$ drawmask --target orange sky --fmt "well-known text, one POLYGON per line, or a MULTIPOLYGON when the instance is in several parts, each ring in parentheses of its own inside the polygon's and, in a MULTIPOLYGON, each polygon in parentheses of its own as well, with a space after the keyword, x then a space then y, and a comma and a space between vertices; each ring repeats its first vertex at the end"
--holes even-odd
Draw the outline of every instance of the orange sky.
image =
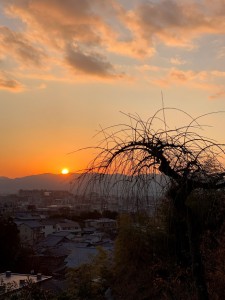
MULTIPOLYGON (((225 0, 172 1, 154 0, 91 0, 0 0, 0 125, 1 131, 0 176, 15 177, 48 172, 60 173, 62 168, 67 167, 74 172, 84 167, 94 154, 92 150, 67 154, 81 148, 96 145, 101 137, 94 137, 97 131, 113 124, 128 122, 127 118, 122 113, 136 113, 146 119, 162 106, 161 91, 163 91, 165 106, 180 108, 195 116, 212 111, 225 111, 225 0)), ((204 119, 203 123, 214 127, 205 128, 204 135, 213 137, 224 143, 223 129, 225 125, 225 117, 216 115, 204 119)), ((177 126, 184 120, 175 114, 168 116, 168 121, 177 126)))

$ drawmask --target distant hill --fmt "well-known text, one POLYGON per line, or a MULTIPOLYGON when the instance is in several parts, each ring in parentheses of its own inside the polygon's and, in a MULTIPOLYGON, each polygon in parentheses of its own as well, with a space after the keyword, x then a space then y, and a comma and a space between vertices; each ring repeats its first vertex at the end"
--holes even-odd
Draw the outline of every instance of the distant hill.
MULTIPOLYGON (((86 176, 84 180, 78 184, 75 179, 80 175, 75 173, 76 174, 61 175, 63 174, 45 174, 35 175, 12 179, 5 177, 0 177, 0 194, 10 194, 17 193, 21 189, 58 190, 65 190, 69 191, 71 190, 76 193, 77 188, 79 185, 79 192, 84 192, 84 190, 91 192, 101 192, 106 187, 111 187, 112 193, 126 193, 127 189, 124 186, 123 182, 128 182, 131 188, 134 184, 135 180, 133 180, 128 176, 118 174, 110 175, 105 175, 103 182, 99 181, 93 186, 92 181, 94 174, 86 176), (88 181, 89 183, 88 190, 87 185, 88 181)), ((150 189, 150 194, 159 193, 162 191, 162 186, 165 186, 167 181, 165 178, 160 175, 156 175, 155 182, 151 181, 151 175, 149 175, 150 189)))
MULTIPOLYGON (((73 178, 71 175, 43 174, 39 174, 41 175, 35 175, 18 178, 12 179, 5 177, 0 177, 0 194, 7 194, 16 193, 21 189, 37 189, 58 190, 69 190, 70 188, 70 183, 73 178)), ((72 175, 76 176, 76 173, 72 175)))

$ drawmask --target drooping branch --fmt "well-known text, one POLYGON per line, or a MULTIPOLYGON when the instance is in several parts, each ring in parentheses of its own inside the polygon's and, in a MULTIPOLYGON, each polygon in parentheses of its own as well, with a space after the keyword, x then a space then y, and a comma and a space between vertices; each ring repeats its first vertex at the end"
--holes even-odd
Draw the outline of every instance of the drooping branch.
MULTIPOLYGON (((152 180, 160 173, 177 183, 178 185, 185 182, 193 188, 216 189, 225 187, 225 183, 224 176, 225 170, 224 166, 221 162, 225 156, 224 149, 224 144, 220 144, 213 140, 202 136, 199 132, 205 128, 198 123, 201 117, 193 118, 188 114, 180 110, 169 108, 159 109, 151 118, 144 122, 138 115, 128 115, 131 124, 120 124, 101 130, 103 138, 98 146, 99 152, 95 159, 86 170, 86 174, 96 174, 93 179, 102 180, 110 180, 110 176, 104 177, 104 174, 123 174, 126 183, 129 175, 133 178, 143 175, 148 175, 151 177, 145 177, 147 181, 152 180), (181 112, 191 120, 185 125, 175 128, 171 128, 165 122, 165 111, 170 111, 181 112), (160 113, 164 114, 161 119, 160 113)), ((121 185, 121 177, 118 175, 118 180, 121 185)), ((115 179, 113 185, 115 187, 115 179)))

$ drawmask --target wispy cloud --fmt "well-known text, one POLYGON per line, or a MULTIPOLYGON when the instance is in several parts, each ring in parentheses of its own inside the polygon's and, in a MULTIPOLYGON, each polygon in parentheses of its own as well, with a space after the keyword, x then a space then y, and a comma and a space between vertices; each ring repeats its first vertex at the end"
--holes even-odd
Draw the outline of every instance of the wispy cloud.
POLYGON ((0 52, 2 56, 8 56, 13 57, 16 61, 21 63, 25 66, 29 67, 33 66, 40 67, 43 63, 46 56, 42 50, 37 46, 32 45, 32 44, 22 33, 18 33, 13 31, 6 27, 1 26, 0 29, 0 52))
POLYGON ((209 71, 204 71, 182 70, 178 68, 161 68, 157 66, 148 66, 144 65, 137 68, 139 70, 142 81, 143 79, 148 84, 153 86, 157 86, 164 89, 171 88, 178 88, 183 87, 188 88, 193 91, 193 90, 198 89, 206 91, 209 94, 208 99, 214 99, 224 97, 225 93, 224 85, 220 83, 217 79, 225 77, 225 72, 220 72, 215 70, 209 71))
POLYGON ((225 96, 225 90, 223 89, 220 91, 219 91, 216 93, 209 96, 209 99, 213 100, 216 99, 220 98, 225 96))
POLYGON ((9 74, 7 74, 4 72, 0 72, 0 89, 7 90, 13 92, 20 92, 24 90, 24 86, 19 82, 16 80, 11 78, 9 74))
POLYGON ((174 65, 183 65, 187 63, 186 61, 178 57, 173 57, 170 59, 170 63, 174 65))

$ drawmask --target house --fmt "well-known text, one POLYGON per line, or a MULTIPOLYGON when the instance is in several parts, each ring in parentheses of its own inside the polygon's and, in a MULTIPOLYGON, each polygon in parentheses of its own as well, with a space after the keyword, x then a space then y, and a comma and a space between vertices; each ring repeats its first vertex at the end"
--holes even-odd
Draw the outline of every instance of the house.
POLYGON ((50 234, 52 235, 49 235, 37 244, 35 246, 35 254, 32 258, 33 269, 39 272, 42 272, 46 274, 53 275, 58 274, 57 276, 60 274, 64 274, 65 268, 65 258, 69 255, 70 251, 66 248, 66 246, 69 241, 65 236, 58 236, 54 234, 50 234))
POLYGON ((46 219, 44 220, 42 220, 41 223, 42 229, 41 229, 44 234, 45 238, 46 237, 51 234, 55 232, 56 230, 56 225, 57 221, 46 219))
POLYGON ((19 221, 23 222, 21 221, 31 221, 40 220, 41 218, 42 217, 38 214, 35 214, 27 212, 18 212, 17 214, 16 212, 15 219, 15 220, 19 222, 19 221))
POLYGON ((38 243, 36 244, 35 249, 38 253, 42 253, 46 251, 48 248, 48 250, 54 248, 58 247, 64 243, 68 242, 69 240, 64 236, 58 236, 54 234, 50 234, 52 235, 49 235, 38 243))
POLYGON ((16 223, 19 230, 21 244, 25 246, 34 246, 35 243, 41 240, 44 236, 42 229, 41 223, 38 221, 22 221, 20 222, 14 222, 16 223))
POLYGON ((109 230, 113 230, 117 228, 117 221, 112 219, 106 218, 102 218, 98 219, 89 219, 85 220, 85 227, 93 227, 101 231, 109 230))
MULTIPOLYGON (((70 250, 70 253, 65 260, 67 268, 71 268, 78 267, 83 264, 87 263, 91 263, 93 258, 98 254, 98 250, 96 246, 94 245, 90 245, 90 243, 88 242, 83 242, 79 243, 67 243, 66 247, 70 250)), ((105 243, 100 246, 111 255, 112 255, 114 246, 112 242, 108 241, 108 243, 105 243)))
POLYGON ((74 234, 79 235, 81 234, 81 228, 79 224, 79 223, 73 221, 67 220, 62 221, 64 222, 60 222, 56 224, 56 232, 62 231, 66 231, 74 234))

